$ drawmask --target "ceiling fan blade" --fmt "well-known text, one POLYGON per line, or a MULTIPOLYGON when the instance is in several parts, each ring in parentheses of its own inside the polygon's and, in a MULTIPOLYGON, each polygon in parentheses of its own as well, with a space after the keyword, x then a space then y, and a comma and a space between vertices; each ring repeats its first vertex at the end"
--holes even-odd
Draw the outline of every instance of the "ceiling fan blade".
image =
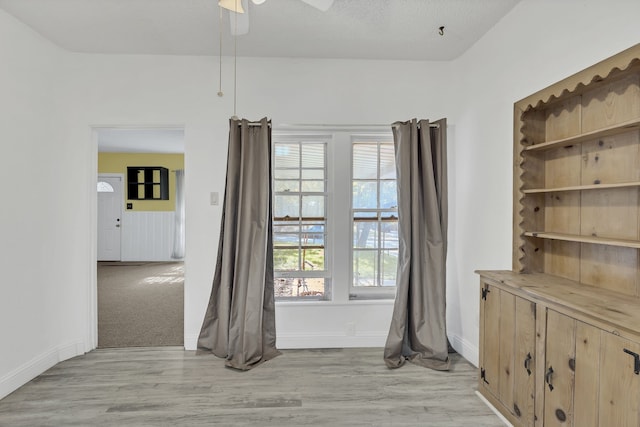
POLYGON ((335 0, 300 0, 307 4, 311 6, 324 12, 328 10, 332 5, 334 1, 335 0))
POLYGON ((248 34, 249 30, 249 8, 247 4, 248 0, 242 0, 242 6, 245 12, 240 14, 232 12, 229 12, 229 16, 230 30, 232 36, 238 36, 248 34))

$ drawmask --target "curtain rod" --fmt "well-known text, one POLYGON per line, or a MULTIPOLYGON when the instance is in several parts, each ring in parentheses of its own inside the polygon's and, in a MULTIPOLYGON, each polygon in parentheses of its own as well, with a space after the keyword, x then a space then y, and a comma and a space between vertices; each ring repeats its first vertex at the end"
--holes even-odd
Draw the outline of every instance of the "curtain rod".
MULTIPOLYGON (((383 127, 388 129, 390 127, 397 127, 397 125, 391 124, 392 125, 386 124, 280 124, 279 127, 300 127, 323 128, 333 129, 348 128, 364 128, 362 129, 383 127)), ((430 124, 430 128, 439 128, 439 124, 430 124)))
MULTIPOLYGON (((248 125, 250 127, 255 127, 263 125, 259 122, 249 122, 248 125)), ((272 127, 271 123, 268 123, 268 127, 270 128, 272 127)), ((241 123, 239 123, 238 126, 241 126, 241 123)))
MULTIPOLYGON (((248 126, 260 126, 262 125, 262 121, 257 121, 253 122, 249 121, 247 122, 248 126)), ((237 122, 239 127, 240 126, 242 125, 242 120, 238 119, 235 119, 237 122)), ((271 128, 272 125, 270 120, 268 120, 267 123, 269 128, 271 128)), ((235 118, 231 118, 233 119, 235 118)))
MULTIPOLYGON (((437 124, 430 123, 429 126, 431 128, 439 128, 440 126, 441 125, 437 124)), ((392 127, 395 128, 399 127, 399 125, 395 124, 393 124, 392 127)), ((422 127, 418 124, 417 128, 421 128, 422 127)))

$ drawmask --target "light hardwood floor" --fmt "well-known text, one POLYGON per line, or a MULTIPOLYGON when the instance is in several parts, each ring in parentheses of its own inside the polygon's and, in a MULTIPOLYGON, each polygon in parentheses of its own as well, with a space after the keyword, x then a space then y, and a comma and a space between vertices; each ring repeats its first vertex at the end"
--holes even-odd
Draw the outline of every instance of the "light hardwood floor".
POLYGON ((477 373, 475 368, 457 355, 453 355, 452 372, 438 372, 408 364, 400 369, 390 370, 384 365, 381 349, 284 350, 282 355, 248 372, 239 372, 224 368, 224 361, 210 355, 200 355, 174 347, 156 348, 103 349, 62 362, 0 401, 0 426, 188 426, 209 425, 232 426, 439 426, 500 426, 504 425, 475 394, 477 373))

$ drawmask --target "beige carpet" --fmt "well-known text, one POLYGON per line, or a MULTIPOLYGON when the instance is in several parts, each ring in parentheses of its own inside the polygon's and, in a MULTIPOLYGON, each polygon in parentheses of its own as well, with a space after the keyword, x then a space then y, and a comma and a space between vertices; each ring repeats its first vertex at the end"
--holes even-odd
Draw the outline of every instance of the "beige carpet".
POLYGON ((183 346, 184 293, 184 270, 182 262, 99 262, 97 269, 98 295, 98 347, 183 346))

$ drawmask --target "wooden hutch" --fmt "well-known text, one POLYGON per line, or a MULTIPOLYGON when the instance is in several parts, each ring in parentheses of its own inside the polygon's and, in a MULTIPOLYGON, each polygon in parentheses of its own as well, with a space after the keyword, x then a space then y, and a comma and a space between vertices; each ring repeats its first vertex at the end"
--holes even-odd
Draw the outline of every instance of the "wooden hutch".
POLYGON ((514 107, 513 271, 480 271, 480 317, 479 392, 515 426, 640 427, 640 53, 639 44, 517 102, 514 107))

